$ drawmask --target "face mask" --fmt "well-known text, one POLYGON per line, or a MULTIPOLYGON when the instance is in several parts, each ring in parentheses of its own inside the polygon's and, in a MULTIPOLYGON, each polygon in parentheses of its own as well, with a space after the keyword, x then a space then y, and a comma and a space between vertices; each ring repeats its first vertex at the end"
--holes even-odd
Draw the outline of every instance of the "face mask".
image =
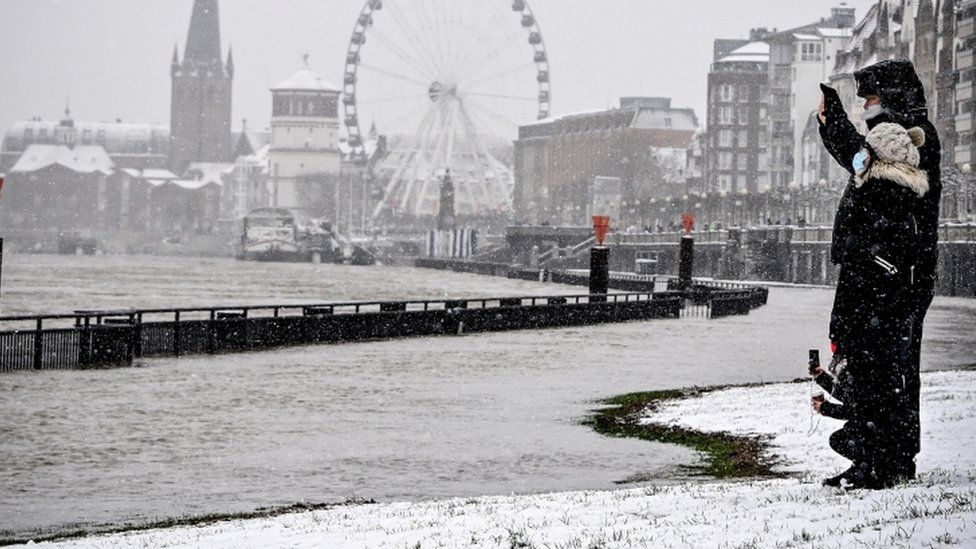
POLYGON ((885 111, 884 107, 879 103, 873 105, 866 109, 864 111, 861 115, 862 119, 866 122, 871 120, 884 113, 885 111))
POLYGON ((853 157, 852 166, 855 174, 859 174, 864 170, 869 156, 866 150, 862 149, 853 157))

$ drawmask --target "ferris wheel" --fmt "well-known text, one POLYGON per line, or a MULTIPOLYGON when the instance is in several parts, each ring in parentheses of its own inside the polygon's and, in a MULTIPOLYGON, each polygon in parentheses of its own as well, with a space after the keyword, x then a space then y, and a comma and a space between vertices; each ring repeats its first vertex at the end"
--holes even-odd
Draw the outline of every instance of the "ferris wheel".
POLYGON ((377 133, 387 136, 389 153, 374 171, 386 190, 373 212, 374 218, 415 219, 437 215, 441 180, 449 173, 455 187, 455 210, 459 217, 491 216, 511 212, 514 179, 512 171, 512 141, 517 138, 518 126, 549 117, 551 100, 549 60, 539 24, 525 0, 368 0, 359 14, 347 50, 343 85, 344 123, 354 155, 366 156, 370 141, 377 133))

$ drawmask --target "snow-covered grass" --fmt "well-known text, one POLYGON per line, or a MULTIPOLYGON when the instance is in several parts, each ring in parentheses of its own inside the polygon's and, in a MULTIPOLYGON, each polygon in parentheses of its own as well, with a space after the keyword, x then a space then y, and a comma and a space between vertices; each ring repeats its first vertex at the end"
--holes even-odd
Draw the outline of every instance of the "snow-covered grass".
POLYGON ((504 547, 571 548, 608 547, 870 547, 915 546, 976 547, 976 428, 972 419, 976 385, 976 372, 938 372, 923 375, 923 445, 917 481, 886 491, 846 491, 820 487, 819 479, 847 465, 827 448, 826 437, 839 423, 826 419, 810 422, 807 385, 785 384, 723 390, 664 404, 643 421, 670 423, 702 431, 770 435, 770 449, 778 456, 780 471, 793 473, 790 477, 766 480, 691 482, 609 491, 574 492, 350 506, 250 520, 118 534, 72 540, 43 546, 104 548, 127 547, 504 547))

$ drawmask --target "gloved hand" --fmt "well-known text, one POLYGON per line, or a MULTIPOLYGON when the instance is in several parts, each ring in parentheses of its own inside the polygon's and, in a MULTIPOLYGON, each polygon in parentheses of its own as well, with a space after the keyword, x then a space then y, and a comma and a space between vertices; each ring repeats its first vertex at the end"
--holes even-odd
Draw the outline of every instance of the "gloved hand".
POLYGON ((835 89, 821 82, 820 86, 823 96, 823 115, 827 122, 846 116, 846 112, 838 93, 835 89))

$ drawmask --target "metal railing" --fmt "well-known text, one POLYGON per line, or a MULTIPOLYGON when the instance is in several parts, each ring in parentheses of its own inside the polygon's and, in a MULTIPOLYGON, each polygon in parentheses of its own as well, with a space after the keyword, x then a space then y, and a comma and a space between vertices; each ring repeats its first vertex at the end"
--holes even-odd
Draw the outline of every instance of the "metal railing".
POLYGON ((682 295, 650 291, 591 295, 587 294, 392 301, 339 302, 127 310, 77 311, 73 314, 0 316, 0 371, 92 367, 132 363, 132 358, 243 351, 313 343, 326 343, 485 331, 529 329, 679 316, 682 295))

